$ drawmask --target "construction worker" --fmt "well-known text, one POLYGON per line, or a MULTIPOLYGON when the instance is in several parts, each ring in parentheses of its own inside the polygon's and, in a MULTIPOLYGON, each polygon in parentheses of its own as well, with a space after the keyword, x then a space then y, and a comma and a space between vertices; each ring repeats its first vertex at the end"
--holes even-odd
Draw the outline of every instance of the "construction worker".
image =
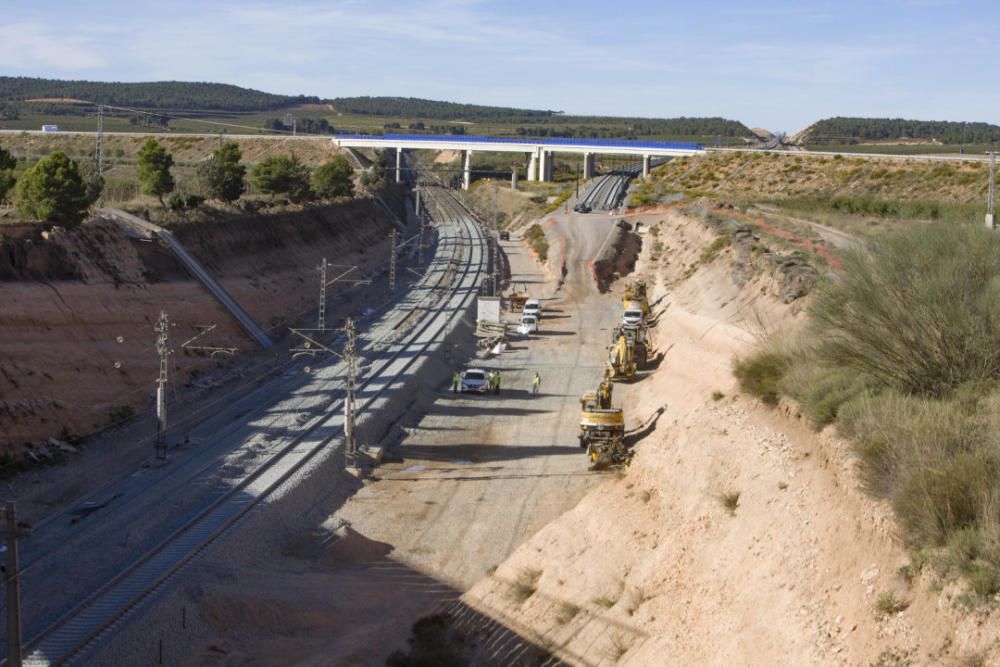
POLYGON ((460 384, 461 380, 461 377, 460 373, 456 370, 453 374, 452 383, 452 389, 453 393, 458 393, 460 384))
POLYGON ((496 381, 496 372, 491 370, 487 373, 488 385, 488 390, 495 393, 496 381))
POLYGON ((496 371, 495 376, 495 388, 494 393, 499 395, 501 386, 501 376, 499 371, 496 371))
POLYGON ((539 391, 540 385, 541 379, 540 381, 540 376, 538 372, 536 372, 532 380, 532 391, 533 395, 537 395, 539 391))

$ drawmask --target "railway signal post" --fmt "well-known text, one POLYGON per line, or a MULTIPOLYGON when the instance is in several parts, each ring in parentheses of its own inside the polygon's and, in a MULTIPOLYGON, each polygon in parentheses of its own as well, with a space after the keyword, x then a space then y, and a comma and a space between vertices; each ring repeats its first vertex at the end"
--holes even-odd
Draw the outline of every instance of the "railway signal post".
POLYGON ((166 459, 166 431, 167 425, 166 402, 166 387, 168 379, 168 361, 169 353, 168 340, 169 320, 165 311, 161 311, 158 326, 153 330, 157 333, 156 348, 159 356, 160 366, 159 376, 157 380, 157 388, 156 409, 157 427, 155 441, 156 459, 166 459))

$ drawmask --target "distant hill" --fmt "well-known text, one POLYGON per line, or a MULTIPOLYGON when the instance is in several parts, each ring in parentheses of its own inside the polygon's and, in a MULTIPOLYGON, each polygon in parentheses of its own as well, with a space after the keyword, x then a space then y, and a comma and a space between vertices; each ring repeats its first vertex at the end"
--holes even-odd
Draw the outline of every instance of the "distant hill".
POLYGON ((187 110, 263 111, 279 109, 299 104, 320 102, 318 97, 276 95, 227 84, 200 82, 183 82, 173 81, 134 83, 70 81, 25 77, 12 77, 0 76, 0 102, 14 102, 32 100, 68 99, 128 107, 187 110))
POLYGON ((330 101, 337 111, 351 114, 457 120, 477 120, 546 117, 561 113, 549 110, 536 110, 458 103, 406 97, 376 97, 364 96, 337 98, 330 101))
POLYGON ((925 121, 900 119, 836 117, 819 121, 794 137, 799 143, 814 145, 850 144, 873 141, 904 141, 908 140, 952 144, 984 144, 1000 142, 1000 126, 979 122, 925 121))

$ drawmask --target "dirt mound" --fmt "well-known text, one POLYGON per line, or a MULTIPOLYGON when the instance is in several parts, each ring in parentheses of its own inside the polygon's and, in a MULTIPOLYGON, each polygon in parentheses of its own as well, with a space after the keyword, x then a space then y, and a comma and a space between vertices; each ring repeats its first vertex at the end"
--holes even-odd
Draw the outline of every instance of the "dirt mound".
POLYGON ((594 278, 601 292, 607 292, 614 281, 634 271, 637 260, 642 247, 642 240, 640 236, 632 231, 630 226, 626 227, 616 227, 606 246, 594 261, 593 268, 594 278))

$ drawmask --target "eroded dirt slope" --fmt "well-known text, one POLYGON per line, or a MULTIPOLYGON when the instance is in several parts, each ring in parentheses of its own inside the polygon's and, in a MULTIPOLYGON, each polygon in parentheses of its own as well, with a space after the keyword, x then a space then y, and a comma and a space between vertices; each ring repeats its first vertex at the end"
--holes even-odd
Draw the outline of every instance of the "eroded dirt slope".
POLYGON ((665 356, 657 372, 643 380, 628 417, 630 425, 664 411, 655 428, 640 442, 634 462, 620 478, 606 481, 570 511, 538 532, 495 571, 462 597, 467 603, 524 634, 573 664, 854 665, 885 664, 997 664, 996 615, 967 613, 954 600, 958 590, 932 591, 927 581, 905 582, 897 572, 909 560, 898 539, 890 510, 862 493, 849 447, 829 432, 817 434, 793 416, 794 409, 778 412, 739 395, 731 373, 731 359, 747 350, 762 327, 794 326, 800 316, 779 301, 766 272, 738 289, 729 272, 734 249, 725 249, 708 265, 698 258, 715 236, 699 222, 674 211, 646 218, 656 224, 672 251, 654 265, 646 249, 638 269, 655 281, 656 345, 665 356), (877 615, 877 598, 889 591, 910 604, 901 614, 877 615))
MULTIPOLYGON (((198 333, 200 324, 218 327, 198 345, 255 349, 228 313, 157 243, 128 238, 114 223, 96 220, 70 231, 23 225, 5 231, 0 256, 0 452, 22 455, 29 451, 45 456, 37 444, 47 438, 89 433, 150 406, 158 366, 152 326, 163 309, 172 320, 171 337, 175 349, 169 369, 173 379, 182 382, 218 367, 226 359, 181 349, 180 344, 198 333)), ((359 264, 361 275, 382 264, 389 224, 384 210, 368 199, 345 204, 280 215, 190 226, 176 232, 186 247, 218 277, 226 289, 266 329, 283 336, 288 325, 315 307, 318 297, 318 266, 323 257, 336 264, 359 264)))

